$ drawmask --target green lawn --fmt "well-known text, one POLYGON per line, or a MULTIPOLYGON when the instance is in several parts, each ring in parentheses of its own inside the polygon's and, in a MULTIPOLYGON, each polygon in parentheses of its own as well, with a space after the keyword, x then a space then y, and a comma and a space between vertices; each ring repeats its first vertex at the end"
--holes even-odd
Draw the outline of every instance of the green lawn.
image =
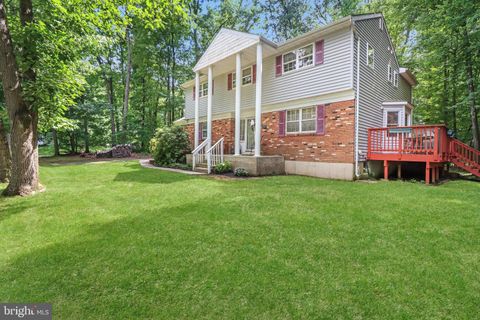
POLYGON ((220 180, 141 168, 137 162, 112 162, 70 165, 43 164, 41 170, 42 181, 48 191, 28 198, 0 198, 0 302, 52 302, 55 319, 156 319, 174 318, 207 319, 217 318, 272 319, 283 318, 404 319, 477 318, 480 313, 480 182, 455 181, 436 186, 404 182, 353 183, 292 176, 242 180, 220 180))

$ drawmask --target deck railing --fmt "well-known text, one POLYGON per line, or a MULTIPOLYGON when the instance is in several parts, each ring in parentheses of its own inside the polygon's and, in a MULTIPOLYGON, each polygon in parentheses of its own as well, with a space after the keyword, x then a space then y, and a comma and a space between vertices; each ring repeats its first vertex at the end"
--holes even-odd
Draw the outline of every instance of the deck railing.
POLYGON ((449 148, 449 142, 446 127, 442 125, 423 125, 421 126, 411 126, 378 128, 372 128, 368 129, 368 158, 374 160, 376 159, 381 160, 387 159, 392 160, 404 158, 412 161, 419 160, 426 160, 439 162, 448 160, 449 148))

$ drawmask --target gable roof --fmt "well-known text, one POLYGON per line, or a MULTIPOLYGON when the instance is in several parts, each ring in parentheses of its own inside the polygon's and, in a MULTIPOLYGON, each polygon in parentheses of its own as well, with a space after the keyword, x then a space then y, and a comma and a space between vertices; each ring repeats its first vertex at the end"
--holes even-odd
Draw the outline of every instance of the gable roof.
POLYGON ((258 35, 222 28, 213 39, 208 47, 192 70, 196 71, 206 67, 216 61, 219 61, 256 44, 261 41, 274 48, 278 47, 275 43, 258 35))

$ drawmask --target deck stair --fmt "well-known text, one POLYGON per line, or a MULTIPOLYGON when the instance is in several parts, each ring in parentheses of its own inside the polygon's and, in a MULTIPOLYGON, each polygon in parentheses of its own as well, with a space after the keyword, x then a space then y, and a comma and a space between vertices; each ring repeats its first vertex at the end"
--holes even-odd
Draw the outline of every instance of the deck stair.
POLYGON ((449 158, 450 162, 461 168, 466 171, 480 178, 480 151, 477 150, 465 144, 458 139, 450 138, 450 147, 449 158))

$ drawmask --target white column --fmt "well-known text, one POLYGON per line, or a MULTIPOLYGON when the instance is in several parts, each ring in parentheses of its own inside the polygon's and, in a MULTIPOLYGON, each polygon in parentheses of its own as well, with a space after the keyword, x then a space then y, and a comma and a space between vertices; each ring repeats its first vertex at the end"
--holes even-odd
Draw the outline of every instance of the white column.
POLYGON ((260 145, 261 147, 261 130, 262 126, 261 117, 262 111, 261 113, 262 93, 262 78, 263 64, 262 66, 263 56, 262 44, 260 41, 257 45, 256 80, 256 88, 255 111, 255 156, 260 156, 261 154, 260 145))
POLYGON ((241 81, 241 57, 240 53, 236 53, 236 76, 235 109, 235 155, 240 155, 240 123, 241 117, 240 113, 241 101, 241 90, 242 86, 241 81))
POLYGON ((207 149, 211 148, 212 136, 212 93, 213 73, 213 69, 211 65, 208 68, 208 86, 207 107, 207 137, 209 141, 207 144, 207 149))
POLYGON ((195 149, 198 145, 199 143, 199 100, 200 80, 200 75, 198 71, 195 74, 195 89, 194 87, 195 93, 194 92, 195 98, 195 108, 194 112, 195 116, 194 129, 194 145, 195 149))

